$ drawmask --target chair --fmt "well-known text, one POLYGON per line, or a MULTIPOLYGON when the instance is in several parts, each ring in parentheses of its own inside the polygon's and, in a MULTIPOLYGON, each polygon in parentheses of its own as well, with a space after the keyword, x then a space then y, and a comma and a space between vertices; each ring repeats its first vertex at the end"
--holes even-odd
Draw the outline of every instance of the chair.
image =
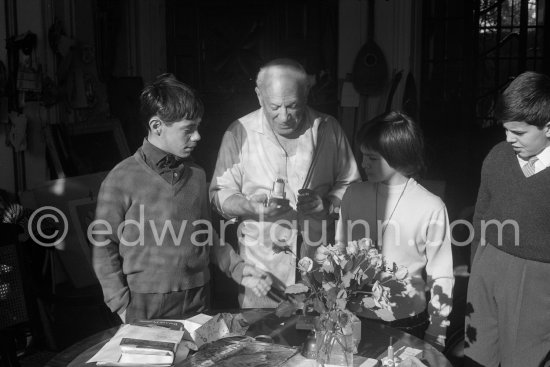
POLYGON ((1 223, 0 226, 0 355, 4 366, 19 366, 16 353, 15 332, 14 327, 28 321, 28 317, 21 273, 21 265, 18 252, 18 225, 1 223))

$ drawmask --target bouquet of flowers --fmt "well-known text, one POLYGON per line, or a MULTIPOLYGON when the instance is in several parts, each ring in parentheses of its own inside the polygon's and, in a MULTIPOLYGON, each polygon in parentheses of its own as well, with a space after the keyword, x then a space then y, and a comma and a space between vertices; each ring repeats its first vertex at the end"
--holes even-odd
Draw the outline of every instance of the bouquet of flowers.
MULTIPOLYGON (((357 319, 354 314, 366 309, 371 310, 382 319, 388 321, 395 320, 392 310, 390 282, 405 284, 408 276, 407 268, 389 262, 376 248, 370 239, 364 238, 357 241, 351 241, 345 244, 318 246, 312 259, 306 256, 299 260, 297 266, 301 274, 301 281, 286 288, 287 300, 280 303, 276 311, 279 316, 290 316, 300 308, 306 312, 313 310, 320 314, 315 327, 317 331, 321 331, 321 339, 318 343, 319 355, 325 354, 327 358, 332 354, 331 349, 334 344, 340 344, 346 353, 354 351, 356 346, 349 347, 338 335, 344 336, 352 334, 352 321, 357 319)), ((273 249, 293 254, 289 247, 282 246, 273 249)))
MULTIPOLYGON (((353 312, 359 312, 363 308, 373 311, 382 319, 388 321, 394 320, 390 299, 390 291, 389 282, 395 282, 405 284, 408 274, 407 268, 388 262, 367 237, 357 241, 350 241, 347 245, 343 244, 320 246, 316 249, 314 258, 304 257, 300 259, 297 266, 301 274, 301 282, 287 287, 285 293, 289 295, 288 300, 281 303, 278 308, 279 315, 293 313, 298 309, 305 309, 309 306, 320 314, 324 314, 331 311, 348 309, 353 312)), ((289 248, 280 247, 274 251, 281 251, 290 252, 289 248)))

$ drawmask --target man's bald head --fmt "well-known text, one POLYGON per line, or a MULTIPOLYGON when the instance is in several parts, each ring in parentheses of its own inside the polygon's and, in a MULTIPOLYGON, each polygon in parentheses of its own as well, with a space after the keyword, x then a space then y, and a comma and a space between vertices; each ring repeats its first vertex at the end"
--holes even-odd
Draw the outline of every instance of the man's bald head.
POLYGON ((259 90, 264 90, 274 81, 292 81, 298 84, 303 93, 307 94, 309 90, 308 80, 308 76, 305 70, 301 64, 294 60, 282 58, 280 59, 276 59, 271 61, 262 67, 258 73, 256 83, 259 90))

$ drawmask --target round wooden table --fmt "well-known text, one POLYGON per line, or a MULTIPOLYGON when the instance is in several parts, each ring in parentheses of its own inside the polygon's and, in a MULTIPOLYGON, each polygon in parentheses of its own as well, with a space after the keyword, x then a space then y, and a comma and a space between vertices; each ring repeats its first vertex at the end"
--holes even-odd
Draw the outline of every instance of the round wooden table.
MULTIPOLYGON (((358 348, 358 355, 372 358, 376 358, 386 351, 391 336, 395 344, 406 345, 424 351, 423 360, 433 367, 453 367, 440 351, 422 340, 396 329, 374 322, 362 319, 361 332, 361 341, 358 348)), ((250 324, 247 334, 251 336, 268 335, 272 337, 275 343, 291 346, 301 346, 306 338, 308 331, 296 329, 297 316, 286 318, 280 318, 275 315, 272 310, 250 309, 239 311, 250 324)), ((76 367, 91 366, 85 363, 117 332, 118 326, 91 336, 75 344, 61 352, 46 364, 46 367, 76 367)))

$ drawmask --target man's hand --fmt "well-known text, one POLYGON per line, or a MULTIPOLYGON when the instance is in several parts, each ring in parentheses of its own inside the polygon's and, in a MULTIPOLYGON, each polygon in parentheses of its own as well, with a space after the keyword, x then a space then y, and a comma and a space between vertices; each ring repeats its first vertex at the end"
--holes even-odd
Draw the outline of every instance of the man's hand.
POLYGON ((268 273, 264 272, 263 270, 259 269, 254 266, 249 264, 245 264, 243 271, 243 277, 241 283, 244 286, 252 290, 256 296, 261 297, 265 296, 271 288, 272 280, 268 273))
POLYGON ((308 189, 300 189, 298 192, 298 197, 297 208, 298 212, 308 215, 312 215, 325 214, 326 210, 324 203, 322 199, 314 190, 308 189))
POLYGON ((268 220, 272 218, 277 217, 292 209, 289 205, 282 205, 274 203, 265 204, 268 202, 268 196, 265 194, 257 194, 251 196, 249 200, 250 203, 254 209, 254 212, 257 217, 254 219, 268 220))
POLYGON ((424 340, 429 343, 439 351, 443 351, 445 344, 445 336, 441 335, 436 336, 426 333, 425 332, 424 340))

